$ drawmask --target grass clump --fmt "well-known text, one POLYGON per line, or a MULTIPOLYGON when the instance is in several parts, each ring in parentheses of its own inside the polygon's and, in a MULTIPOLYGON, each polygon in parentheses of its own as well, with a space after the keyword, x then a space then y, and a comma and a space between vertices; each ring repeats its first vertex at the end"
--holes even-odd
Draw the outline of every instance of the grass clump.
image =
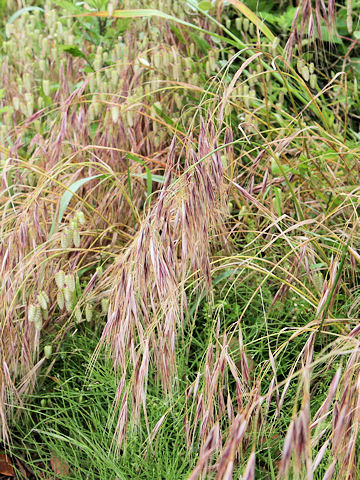
POLYGON ((283 12, 272 2, 136 2, 90 2, 86 4, 50 0, 19 9, 15 1, 3 6, 1 55, 4 87, 0 92, 0 164, 3 187, 0 203, 1 284, 0 289, 0 423, 3 445, 21 474, 43 479, 54 475, 71 478, 210 478, 219 479, 292 478, 358 478, 359 384, 358 318, 359 306, 359 158, 357 5, 329 2, 282 2, 283 12))

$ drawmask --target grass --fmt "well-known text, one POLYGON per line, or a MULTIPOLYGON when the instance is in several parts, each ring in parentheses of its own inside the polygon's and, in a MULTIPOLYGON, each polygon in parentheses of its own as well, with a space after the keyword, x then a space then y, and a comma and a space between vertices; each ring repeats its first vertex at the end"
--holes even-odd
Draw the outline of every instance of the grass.
POLYGON ((169 479, 354 479, 358 477, 359 415, 359 174, 358 59, 360 55, 357 5, 301 1, 297 11, 290 2, 223 2, 141 2, 92 1, 85 5, 59 0, 25 6, 12 2, 1 5, 1 55, 4 88, 0 90, 0 165, 3 188, 0 198, 0 358, 0 425, 3 445, 20 478, 169 479))

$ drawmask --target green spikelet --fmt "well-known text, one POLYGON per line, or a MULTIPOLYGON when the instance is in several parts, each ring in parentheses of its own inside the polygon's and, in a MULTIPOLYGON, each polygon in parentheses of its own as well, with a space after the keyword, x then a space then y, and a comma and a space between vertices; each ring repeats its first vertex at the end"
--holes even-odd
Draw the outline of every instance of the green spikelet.
POLYGON ((75 309, 75 314, 76 322, 79 323, 82 321, 82 315, 81 310, 79 306, 78 305, 75 309))
POLYGON ((62 290, 65 284, 65 274, 63 270, 59 270, 55 275, 55 280, 57 287, 61 290, 62 290))
POLYGON ((62 291, 60 289, 57 294, 57 303, 60 310, 63 310, 65 303, 64 295, 62 291))
POLYGON ((36 312, 36 308, 34 304, 30 304, 28 308, 28 318, 29 322, 34 322, 35 320, 36 312))
POLYGON ((133 127, 133 112, 130 110, 129 109, 126 113, 126 116, 127 122, 129 126, 129 127, 133 127))
POLYGON ((49 80, 44 79, 42 83, 43 90, 45 95, 48 96, 50 95, 50 84, 49 80))
POLYGON ((75 278, 73 274, 67 274, 65 278, 65 283, 70 292, 73 293, 75 290, 75 278))
POLYGON ((111 116, 113 123, 117 123, 119 119, 119 115, 120 111, 118 106, 114 106, 112 107, 111 108, 111 116))
POLYGON ((46 359, 49 359, 51 357, 52 353, 52 346, 50 345, 46 345, 44 348, 44 355, 46 359))
POLYGON ((305 65, 304 65, 301 71, 301 74, 304 79, 306 82, 309 81, 310 76, 308 67, 305 65))
POLYGON ((76 212, 76 215, 80 225, 83 226, 85 225, 86 221, 84 213, 80 210, 76 212))
POLYGON ((107 298, 103 298, 101 301, 101 305, 102 311, 103 314, 107 314, 109 309, 109 300, 107 298))
POLYGON ((41 292, 37 297, 37 299, 41 307, 44 311, 47 311, 48 307, 48 305, 46 297, 44 294, 44 292, 41 292))
POLYGON ((34 319, 34 325, 36 330, 41 330, 42 326, 42 314, 40 306, 37 306, 36 309, 36 311, 34 319))
POLYGON ((65 287, 64 292, 63 290, 65 300, 65 304, 72 302, 73 298, 73 294, 68 287, 65 287))
POLYGON ((80 234, 78 229, 77 229, 73 231, 73 242, 76 248, 79 248, 81 243, 80 234))
POLYGON ((13 105, 15 110, 19 110, 20 108, 20 102, 18 97, 13 97, 13 105))
POLYGON ((314 89, 317 87, 317 76, 316 74, 312 74, 311 76, 310 74, 310 87, 314 89))
POLYGON ((73 306, 73 302, 72 298, 67 300, 65 298, 65 303, 66 311, 70 313, 72 312, 73 306))
POLYGON ((85 313, 86 319, 89 323, 92 319, 93 315, 93 308, 91 304, 89 303, 86 304, 85 313))

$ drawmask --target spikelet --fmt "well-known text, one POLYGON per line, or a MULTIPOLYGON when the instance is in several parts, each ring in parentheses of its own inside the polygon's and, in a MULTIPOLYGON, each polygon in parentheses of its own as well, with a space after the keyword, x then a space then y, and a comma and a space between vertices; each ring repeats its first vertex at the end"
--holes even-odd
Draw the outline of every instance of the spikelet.
POLYGON ((305 65, 304 65, 301 71, 301 74, 305 81, 309 81, 310 76, 308 67, 305 65))
POLYGON ((49 80, 44 79, 42 84, 43 90, 45 95, 48 96, 50 95, 50 84, 49 80))
POLYGON ((126 113, 126 116, 127 122, 129 126, 129 127, 133 127, 133 112, 130 110, 129 109, 126 113))
POLYGON ((39 331, 42 329, 42 317, 39 321, 35 321, 34 324, 36 330, 39 331))
POLYGON ((59 290, 57 294, 57 303, 60 310, 62 310, 63 309, 65 305, 65 301, 63 291, 59 290))
POLYGON ((91 321, 93 314, 93 308, 91 304, 89 303, 86 304, 85 313, 86 319, 89 323, 91 321))
POLYGON ((65 300, 65 304, 69 304, 73 299, 73 292, 67 287, 65 287, 64 292, 63 290, 65 300))
POLYGON ((37 306, 36 309, 36 311, 34 319, 34 325, 36 330, 41 330, 42 326, 42 314, 40 306, 37 306))
POLYGON ((317 76, 316 74, 312 74, 311 76, 310 74, 310 87, 314 89, 317 87, 317 76))
POLYGON ((119 115, 120 111, 118 106, 114 106, 112 107, 111 108, 111 116, 113 123, 117 123, 119 119, 119 115))
POLYGON ((7 23, 5 26, 5 31, 6 35, 8 38, 13 34, 15 29, 15 25, 11 23, 7 23))
POLYGON ((30 116, 33 114, 34 108, 34 96, 30 93, 25 93, 26 106, 26 110, 29 117, 30 116))
POLYGON ((32 84, 30 75, 27 73, 26 73, 23 78, 24 82, 25 89, 29 92, 31 90, 31 86, 32 84))
POLYGON ((73 308, 73 302, 72 298, 67 300, 66 299, 65 297, 65 307, 67 312, 71 313, 73 308))
POLYGON ((80 234, 78 229, 75 229, 73 232, 73 242, 76 248, 79 248, 81 243, 80 234))
POLYGON ((102 311, 103 314, 107 314, 109 309, 109 300, 107 298, 103 298, 101 301, 101 305, 102 311))
POLYGON ((99 71, 102 67, 102 55, 97 53, 93 62, 93 67, 95 71, 99 71))
POLYGON ((49 359, 51 357, 52 353, 52 346, 50 345, 46 345, 44 348, 44 355, 46 359, 49 359))
POLYGON ((76 306, 74 313, 75 313, 76 322, 79 323, 82 321, 82 315, 81 310, 79 306, 76 306))
POLYGON ((20 108, 20 102, 18 97, 13 97, 13 105, 15 110, 19 110, 20 108))
POLYGON ((73 234, 70 228, 68 228, 68 227, 64 229, 61 235, 61 245, 63 249, 67 249, 67 248, 71 247, 72 243, 72 238, 73 234))
POLYGON ((73 274, 69 274, 65 276, 65 283, 70 292, 73 293, 75 290, 75 278, 73 274))
POLYGON ((44 73, 46 69, 46 63, 45 59, 39 59, 39 62, 38 63, 40 71, 44 73))
POLYGON ((63 270, 59 270, 55 275, 55 280, 57 287, 61 290, 62 290, 65 284, 65 274, 63 270))
POLYGON ((43 292, 41 292, 37 297, 37 299, 41 307, 44 311, 47 311, 48 307, 47 299, 43 292))
POLYGON ((36 306, 34 304, 30 304, 28 308, 28 318, 29 322, 33 322, 35 321, 36 311, 36 306))

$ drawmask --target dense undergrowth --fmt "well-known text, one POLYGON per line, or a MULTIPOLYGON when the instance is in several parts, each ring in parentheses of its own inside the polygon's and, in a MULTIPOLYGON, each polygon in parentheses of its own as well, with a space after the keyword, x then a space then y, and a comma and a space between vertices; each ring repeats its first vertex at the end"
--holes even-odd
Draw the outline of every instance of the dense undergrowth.
POLYGON ((356 479, 360 474, 358 459, 360 415, 359 286, 360 126, 358 84, 360 65, 360 6, 353 2, 291 1, 163 2, 49 0, 45 2, 0 2, 1 17, 0 161, 2 188, 0 207, 0 424, 3 447, 21 478, 152 479, 356 479))

